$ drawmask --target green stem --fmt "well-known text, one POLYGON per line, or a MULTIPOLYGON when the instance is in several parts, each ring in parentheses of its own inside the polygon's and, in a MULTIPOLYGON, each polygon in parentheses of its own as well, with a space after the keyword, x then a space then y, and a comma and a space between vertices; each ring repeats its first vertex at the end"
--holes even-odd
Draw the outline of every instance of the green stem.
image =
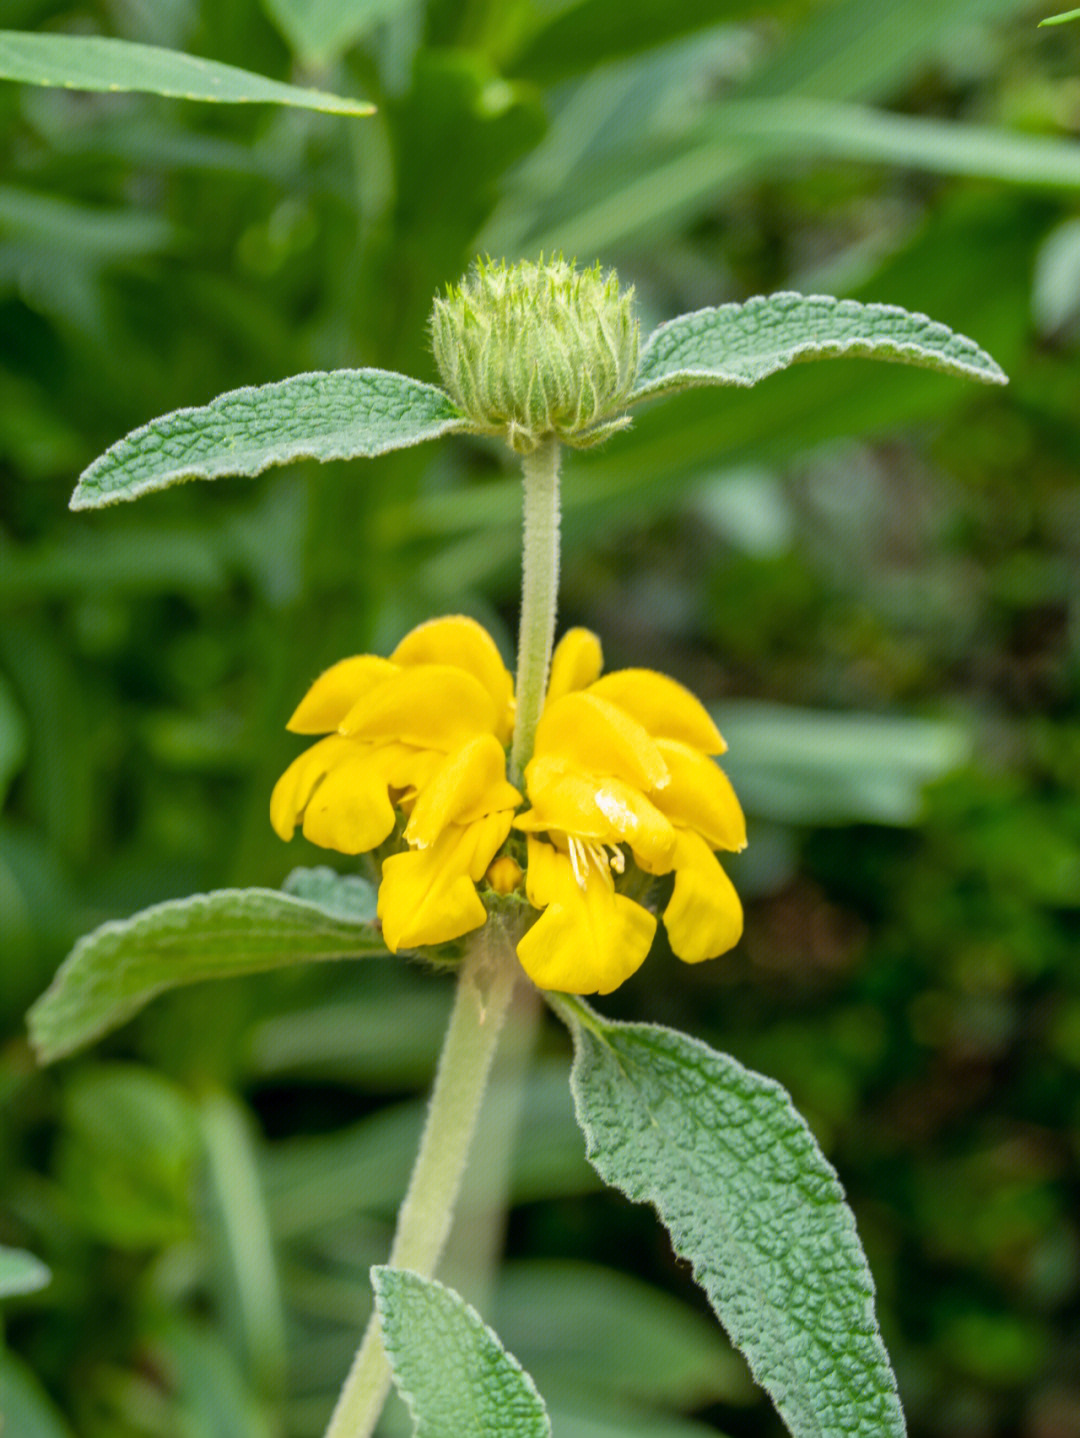
POLYGON ((510 780, 517 788, 522 786, 524 770, 533 752, 536 728, 543 706, 554 639, 559 577, 559 527, 560 517, 559 472, 560 448, 555 437, 543 440, 535 451, 523 457, 524 485, 524 534, 522 600, 519 631, 515 729, 510 759, 510 780))
MULTIPOLYGON (((461 1180, 502 1026, 519 971, 513 945, 493 916, 472 936, 461 968, 456 998, 437 1071, 426 1124, 407 1194, 400 1210, 388 1265, 432 1276, 447 1240, 461 1180)), ((390 1374, 377 1319, 372 1315, 326 1431, 326 1438, 371 1438, 389 1390, 390 1374)))

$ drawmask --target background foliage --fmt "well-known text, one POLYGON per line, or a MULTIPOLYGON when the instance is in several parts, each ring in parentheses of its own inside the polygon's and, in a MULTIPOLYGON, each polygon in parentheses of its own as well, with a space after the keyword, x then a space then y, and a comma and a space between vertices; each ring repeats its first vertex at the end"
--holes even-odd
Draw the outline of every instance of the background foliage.
MULTIPOLYGON (((599 256, 637 286, 645 329, 675 312, 784 287, 920 308, 980 341, 1013 376, 1001 395, 932 374, 850 361, 795 369, 750 392, 697 392, 641 411, 630 434, 567 460, 564 619, 601 632, 610 666, 643 662, 679 675, 716 707, 753 840, 732 871, 749 904, 747 939, 732 957, 691 970, 660 953, 604 1010, 679 1025, 786 1083, 845 1179, 880 1290, 880 1311, 916 1438, 1050 1438, 1080 1428, 1080 979, 1080 669, 1076 622, 1080 360, 1080 29, 1035 29, 1046 8, 1016 1, 631 0, 155 0, 8 0, 3 23, 156 43, 378 103, 374 119, 0 86, 0 1016, 0 1242, 46 1260, 53 1284, 6 1301, 0 1401, 12 1432, 39 1438, 258 1438, 319 1433, 370 1303, 367 1266, 383 1259, 446 1009, 446 985, 395 962, 323 967, 174 994, 88 1055, 37 1071, 21 1018, 77 935, 98 921, 201 888, 271 884, 324 853, 275 840, 265 814, 270 785, 297 749, 281 726, 315 672, 344 653, 386 648, 421 617, 464 609, 485 621, 510 653, 516 608, 519 491, 507 451, 459 438, 369 461, 191 486, 100 514, 67 514, 76 473, 121 433, 166 410, 307 369, 372 364, 433 379, 424 326, 431 295, 480 252, 599 256)), ((568 1111, 565 1038, 551 1028, 522 1120, 529 1140, 512 1164, 507 1266, 493 1279, 507 1105, 493 1094, 490 1137, 446 1276, 479 1306, 549 1399, 558 1438, 777 1432, 649 1213, 598 1191, 568 1111)))

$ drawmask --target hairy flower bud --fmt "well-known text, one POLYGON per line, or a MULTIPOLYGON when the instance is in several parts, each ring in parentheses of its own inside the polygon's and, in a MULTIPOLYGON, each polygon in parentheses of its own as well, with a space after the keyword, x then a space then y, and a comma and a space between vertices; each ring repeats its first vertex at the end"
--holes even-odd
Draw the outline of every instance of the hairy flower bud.
POLYGON ((633 388, 638 368, 639 326, 632 309, 633 289, 620 293, 616 272, 602 272, 599 266, 579 272, 559 257, 548 262, 507 264, 479 261, 459 285, 436 299, 431 320, 433 349, 443 383, 476 432, 504 436, 518 453, 531 453, 545 436, 553 436, 574 447, 588 447, 631 422, 619 413, 633 388))

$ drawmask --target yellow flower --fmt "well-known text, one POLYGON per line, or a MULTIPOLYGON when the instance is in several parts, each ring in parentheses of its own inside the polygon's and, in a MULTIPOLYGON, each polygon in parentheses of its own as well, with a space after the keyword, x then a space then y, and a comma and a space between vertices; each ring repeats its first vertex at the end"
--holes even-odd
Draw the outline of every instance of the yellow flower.
POLYGON ((450 941, 484 924, 486 913, 475 887, 506 838, 521 796, 505 779, 505 748, 513 729, 513 684, 493 641, 481 625, 461 615, 423 623, 404 638, 388 660, 367 654, 342 660, 317 679, 287 724, 295 733, 328 735, 291 763, 275 787, 270 805, 273 828, 287 841, 299 822, 311 842, 352 855, 376 849, 394 833, 398 812, 407 817, 404 833, 407 850, 384 861, 378 908, 386 943, 393 950, 450 941))
POLYGON ((624 873, 627 848, 639 868, 655 876, 675 872, 674 889, 663 916, 673 951, 688 963, 714 957, 735 945, 743 929, 740 899, 714 855, 714 849, 739 850, 745 846, 745 821, 729 781, 710 756, 725 752, 725 743, 701 703, 676 681, 652 671, 631 668, 601 677, 602 657, 598 639, 586 630, 568 632, 556 650, 545 710, 538 725, 534 754, 524 774, 531 809, 514 822, 528 837, 527 895, 532 905, 545 911, 518 944, 518 958, 538 987, 576 993, 611 992, 640 966, 650 946, 657 922, 647 910, 616 889, 613 876, 624 873))
POLYGON ((406 636, 388 659, 365 654, 340 661, 316 680, 287 725, 296 733, 326 735, 288 766, 271 798, 272 826, 286 840, 300 823, 307 839, 351 855, 378 849, 396 834, 398 850, 383 858, 377 910, 387 945, 392 951, 447 943, 484 925, 487 912, 476 886, 484 880, 497 901, 520 907, 521 870, 515 857, 501 852, 513 826, 527 835, 526 899, 541 914, 517 944, 518 959, 538 987, 577 993, 610 992, 635 971, 649 951, 657 921, 645 907, 616 885, 630 858, 645 875, 675 874, 672 893, 663 915, 673 951, 689 963, 716 956, 737 943, 742 927, 742 906, 713 851, 742 849, 746 825, 729 781, 711 758, 726 745, 699 701, 678 683, 651 670, 631 669, 604 675, 598 638, 582 628, 566 634, 554 653, 546 701, 525 779, 530 809, 514 819, 523 797, 506 779, 506 750, 514 723, 513 683, 488 633, 471 619, 455 615, 425 623, 406 636))

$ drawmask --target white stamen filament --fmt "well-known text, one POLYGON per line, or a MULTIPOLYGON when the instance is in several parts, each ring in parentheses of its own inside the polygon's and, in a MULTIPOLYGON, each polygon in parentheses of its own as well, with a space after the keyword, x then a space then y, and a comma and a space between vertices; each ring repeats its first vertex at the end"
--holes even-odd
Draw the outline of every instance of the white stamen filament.
POLYGON ((586 890, 590 863, 595 866, 609 886, 613 887, 612 872, 622 875, 625 870, 625 855, 618 846, 597 841, 588 841, 567 835, 568 852, 575 881, 582 890, 586 890))

